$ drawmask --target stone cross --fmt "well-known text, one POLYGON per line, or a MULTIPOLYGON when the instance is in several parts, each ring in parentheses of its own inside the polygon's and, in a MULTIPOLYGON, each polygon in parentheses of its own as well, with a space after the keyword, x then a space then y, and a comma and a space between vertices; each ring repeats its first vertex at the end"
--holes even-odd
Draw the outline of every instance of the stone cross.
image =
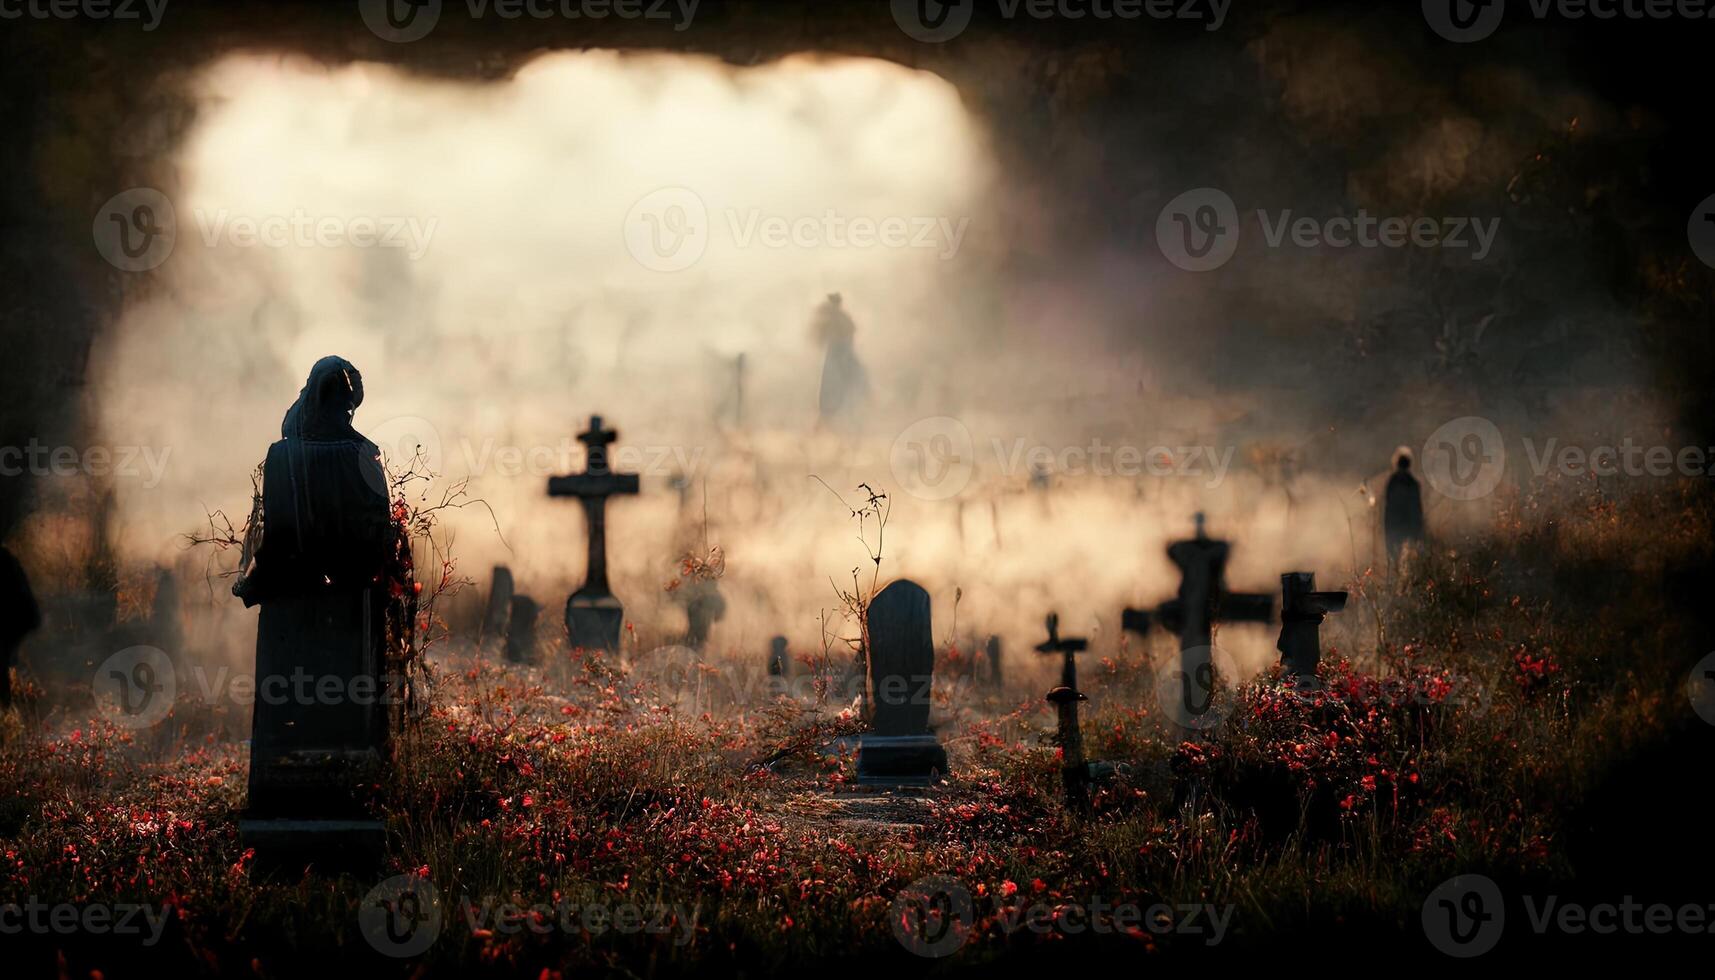
POLYGON ((858 784, 925 786, 948 771, 946 752, 928 728, 934 661, 929 594, 913 581, 898 580, 885 587, 870 603, 866 613, 869 639, 869 676, 873 714, 871 730, 861 737, 858 760, 858 784))
POLYGON ((1062 778, 1068 807, 1075 810, 1087 810, 1089 803, 1088 791, 1089 771, 1084 758, 1078 718, 1078 703, 1087 700, 1087 696, 1077 689, 1075 654, 1087 650, 1087 640, 1083 638, 1061 638, 1058 633, 1058 615, 1051 612, 1046 619, 1047 641, 1036 646, 1037 652, 1049 655, 1058 654, 1063 658, 1060 684, 1046 693, 1046 700, 1057 707, 1057 741, 1061 750, 1062 778))
POLYGON ((589 430, 577 436, 587 447, 586 469, 583 473, 551 477, 548 482, 549 496, 575 496, 583 506, 588 528, 588 559, 585 585, 568 597, 565 616, 570 645, 575 648, 617 650, 623 623, 623 606, 610 590, 607 573, 605 533, 605 514, 607 498, 613 495, 633 495, 639 492, 638 475, 613 473, 609 468, 608 448, 618 437, 617 431, 603 428, 601 416, 591 416, 589 430))
POLYGON ((1315 676, 1321 653, 1319 634, 1320 625, 1328 613, 1341 611, 1346 604, 1348 593, 1344 591, 1315 591, 1314 573, 1292 572, 1282 575, 1281 633, 1277 644, 1286 673, 1300 677, 1315 676))
MULTIPOLYGON (((1177 598, 1161 604, 1155 612, 1155 620, 1180 636, 1181 666, 1185 680, 1186 710, 1195 717, 1207 713, 1214 694, 1212 651, 1213 627, 1217 621, 1271 623, 1274 599, 1270 595, 1227 592, 1223 576, 1231 547, 1227 541, 1208 538, 1203 513, 1197 513, 1195 538, 1172 543, 1167 554, 1183 575, 1177 598)), ((1147 610, 1126 609, 1122 615, 1122 629, 1141 634, 1147 632, 1152 617, 1147 610)))

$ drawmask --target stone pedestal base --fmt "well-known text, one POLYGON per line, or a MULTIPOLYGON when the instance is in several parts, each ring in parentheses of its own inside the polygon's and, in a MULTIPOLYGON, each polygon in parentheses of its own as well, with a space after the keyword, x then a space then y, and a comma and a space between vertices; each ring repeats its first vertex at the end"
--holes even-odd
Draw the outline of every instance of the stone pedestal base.
POLYGON ((565 615, 570 647, 618 651, 624 618, 623 606, 618 599, 610 594, 602 594, 579 591, 568 598, 565 615))
POLYGON ((257 860, 267 866, 286 868, 312 864, 319 869, 363 869, 377 864, 384 853, 385 835, 381 822, 373 820, 272 819, 244 817, 238 821, 242 845, 256 850, 257 860))
POLYGON ((862 786, 928 786, 939 776, 945 776, 949 770, 945 749, 933 735, 909 736, 879 736, 865 733, 859 743, 857 783, 862 786))

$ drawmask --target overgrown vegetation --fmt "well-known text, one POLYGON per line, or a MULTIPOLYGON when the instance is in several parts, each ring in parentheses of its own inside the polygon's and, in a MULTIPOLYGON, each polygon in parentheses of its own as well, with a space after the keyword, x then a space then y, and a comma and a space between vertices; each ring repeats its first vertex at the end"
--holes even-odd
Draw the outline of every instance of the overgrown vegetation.
POLYGON ((1432 956, 1416 925, 1424 894, 1452 874, 1479 870, 1506 881, 1568 881, 1584 870, 1568 842, 1606 777, 1687 720, 1683 672, 1701 652, 1658 584, 1674 569, 1709 562, 1715 511, 1698 487, 1617 501, 1591 496, 1511 502, 1488 533, 1441 544, 1402 582, 1365 577, 1349 585, 1378 609, 1377 643, 1330 651, 1315 689, 1287 690, 1271 672, 1225 693, 1226 723, 1202 736, 1176 729, 1155 705, 1149 650, 1093 650, 1083 733, 1091 756, 1125 763, 1082 822, 1061 807, 1050 712, 1035 689, 975 687, 954 670, 940 683, 936 719, 956 775, 926 797, 857 819, 847 807, 854 760, 835 740, 860 728, 849 707, 832 698, 851 666, 826 650, 797 658, 795 684, 777 693, 751 657, 676 665, 555 647, 540 671, 503 665, 450 637, 440 646, 432 708, 401 742, 392 781, 375 789, 391 838, 377 870, 359 876, 258 868, 236 837, 246 757, 192 699, 148 737, 93 720, 48 737, 43 717, 29 718, 0 754, 0 901, 149 902, 173 909, 162 942, 148 949, 85 937, 23 936, 23 946, 73 975, 171 967, 190 975, 273 976, 335 962, 376 975, 568 975, 587 970, 645 975, 743 967, 757 972, 817 957, 921 966, 897 941, 889 916, 895 894, 923 875, 951 874, 970 890, 975 919, 952 968, 1069 944, 1131 957, 1268 949, 1310 927, 1357 948, 1398 942, 1432 956), (1011 929, 1011 912, 1034 902, 1060 911, 1096 899, 1109 906, 1204 903, 1232 909, 1223 941, 1138 923, 1097 934, 1011 929), (439 939, 419 957, 387 959, 360 935, 359 909, 372 885, 396 873, 432 881, 444 904, 439 939), (528 913, 508 924, 501 906, 583 907, 629 903, 660 919, 661 931, 569 928, 528 913))

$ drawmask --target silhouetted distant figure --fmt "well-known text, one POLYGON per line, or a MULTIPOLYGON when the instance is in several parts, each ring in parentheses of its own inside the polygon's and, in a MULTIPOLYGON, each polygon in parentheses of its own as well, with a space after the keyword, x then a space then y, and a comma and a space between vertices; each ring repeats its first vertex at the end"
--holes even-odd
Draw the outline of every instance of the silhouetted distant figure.
MULTIPOLYGON (((282 425, 283 438, 270 446, 263 467, 262 540, 252 569, 232 589, 249 606, 260 604, 248 811, 239 829, 248 838, 270 844, 315 837, 328 820, 362 820, 353 792, 374 778, 384 756, 389 733, 387 710, 399 688, 386 667, 389 597, 410 589, 397 570, 398 534, 391 519, 386 479, 377 447, 352 427, 353 414, 363 399, 362 375, 344 358, 319 359, 282 425), (291 683, 301 675, 340 694, 330 697, 291 683)), ((379 824, 364 841, 379 838, 379 824)))
POLYGON ((0 547, 0 711, 9 708, 12 700, 10 671, 24 637, 41 625, 41 615, 26 574, 17 559, 5 548, 0 547))
POLYGON ((1420 484, 1410 472, 1411 456, 1403 451, 1397 459, 1396 468, 1386 484, 1384 514, 1384 531, 1390 567, 1396 566, 1400 556, 1407 544, 1420 548, 1425 533, 1420 484))
POLYGON ((858 414, 867 398, 869 390, 867 375, 855 351, 855 324, 843 308, 841 295, 833 292, 818 309, 814 327, 817 340, 826 348, 819 392, 819 420, 822 425, 838 428, 858 414))

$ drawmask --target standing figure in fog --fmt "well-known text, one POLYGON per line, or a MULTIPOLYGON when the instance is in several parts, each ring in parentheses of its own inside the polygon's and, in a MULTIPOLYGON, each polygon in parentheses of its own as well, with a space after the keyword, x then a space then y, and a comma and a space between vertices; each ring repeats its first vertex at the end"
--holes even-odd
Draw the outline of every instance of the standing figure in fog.
POLYGON ((1389 479, 1385 489, 1384 532, 1390 569, 1396 568, 1405 547, 1420 548, 1425 535, 1420 484, 1410 471, 1412 463, 1410 452, 1403 450, 1398 453, 1394 472, 1389 479))
POLYGON ((819 393, 819 423, 823 426, 840 428, 850 423, 861 411, 869 393, 867 374, 855 351, 855 324, 844 308, 840 293, 831 293, 817 311, 814 328, 817 341, 824 346, 825 354, 819 393))

